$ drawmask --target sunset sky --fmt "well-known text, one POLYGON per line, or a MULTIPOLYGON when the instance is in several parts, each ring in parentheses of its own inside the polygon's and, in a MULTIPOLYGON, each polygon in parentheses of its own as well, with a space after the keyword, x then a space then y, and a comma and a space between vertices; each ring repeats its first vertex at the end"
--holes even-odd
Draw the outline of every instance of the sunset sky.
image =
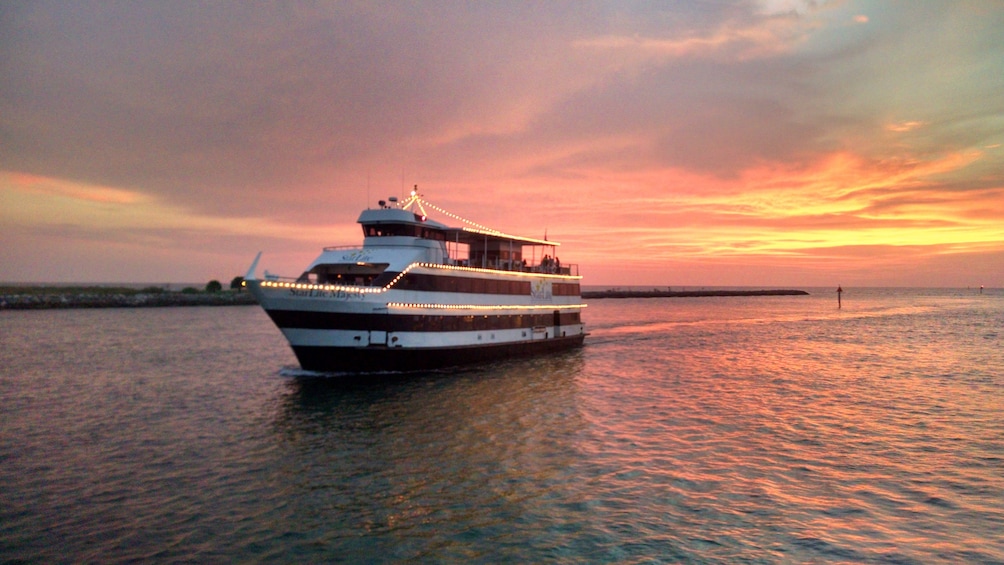
POLYGON ((242 275, 259 250, 263 269, 295 276, 326 246, 361 242, 356 220, 361 209, 418 184, 426 199, 452 212, 509 233, 558 240, 561 262, 578 264, 586 285, 723 286, 1004 286, 1004 1, 799 1, 413 2, 364 0, 340 2, 7 2, 0 6, 0 282, 200 282, 242 275))

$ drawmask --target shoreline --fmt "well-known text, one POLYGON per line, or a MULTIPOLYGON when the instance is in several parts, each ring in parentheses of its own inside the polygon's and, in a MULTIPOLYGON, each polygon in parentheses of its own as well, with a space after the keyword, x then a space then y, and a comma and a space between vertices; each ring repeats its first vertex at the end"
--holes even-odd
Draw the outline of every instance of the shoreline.
POLYGON ((258 301, 248 292, 223 291, 212 293, 159 292, 155 293, 133 292, 103 292, 98 289, 91 291, 64 293, 51 291, 45 292, 30 292, 30 288, 28 292, 11 293, 0 295, 0 310, 31 310, 97 308, 183 307, 188 306, 233 306, 256 305, 258 301))
MULTIPOLYGON (((117 288, 113 289, 97 287, 64 292, 54 287, 25 287, 16 289, 8 288, 0 296, 0 310, 34 310, 88 308, 121 308, 219 306, 242 306, 259 304, 250 292, 223 291, 212 293, 203 292, 193 293, 169 291, 159 292, 146 292, 117 288)), ((582 291, 581 299, 669 298, 722 297, 779 296, 809 295, 807 291, 790 289, 743 290, 695 290, 691 291, 651 290, 615 290, 582 291)))
POLYGON ((738 297, 761 296, 786 296, 809 295, 805 290, 785 289, 743 290, 711 290, 677 291, 652 289, 647 291, 639 290, 615 290, 593 291, 582 291, 581 295, 583 299, 628 298, 679 298, 702 297, 738 297))

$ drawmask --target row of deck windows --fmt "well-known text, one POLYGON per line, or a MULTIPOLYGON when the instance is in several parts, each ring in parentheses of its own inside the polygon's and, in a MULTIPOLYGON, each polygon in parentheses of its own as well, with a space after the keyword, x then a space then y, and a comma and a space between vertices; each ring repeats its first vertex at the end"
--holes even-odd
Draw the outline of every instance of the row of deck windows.
MULTIPOLYGON (((526 296, 531 294, 531 281, 504 280, 461 277, 423 275, 417 274, 408 274, 395 284, 395 289, 444 292, 515 295, 526 296)), ((580 285, 576 283, 552 283, 552 295, 559 296, 576 296, 580 294, 580 285)))
MULTIPOLYGON (((478 331, 529 328, 537 326, 552 326, 555 321, 551 314, 539 314, 535 315, 494 315, 472 316, 413 316, 409 328, 399 328, 398 331, 421 331, 428 332, 451 331, 478 331)), ((560 314, 560 325, 580 324, 580 312, 560 314)))
POLYGON ((363 226, 364 236, 369 237, 389 237, 393 236, 414 237, 418 237, 424 239, 439 241, 446 241, 446 236, 444 232, 418 225, 408 224, 382 224, 363 226))

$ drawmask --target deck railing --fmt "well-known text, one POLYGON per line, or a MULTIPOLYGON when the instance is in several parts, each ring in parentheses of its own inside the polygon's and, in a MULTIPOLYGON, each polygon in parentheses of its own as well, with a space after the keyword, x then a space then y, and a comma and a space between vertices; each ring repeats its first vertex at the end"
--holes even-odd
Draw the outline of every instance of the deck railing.
POLYGON ((579 276, 579 269, 577 264, 567 264, 563 265, 553 264, 547 265, 543 264, 525 265, 520 262, 504 261, 479 263, 479 261, 446 259, 443 264, 463 267, 513 272, 518 272, 548 274, 554 274, 570 276, 579 276))

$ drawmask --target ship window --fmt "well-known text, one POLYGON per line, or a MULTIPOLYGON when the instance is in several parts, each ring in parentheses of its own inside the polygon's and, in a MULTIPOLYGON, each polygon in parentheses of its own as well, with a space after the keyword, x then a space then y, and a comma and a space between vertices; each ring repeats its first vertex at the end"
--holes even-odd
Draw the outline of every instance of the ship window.
POLYGON ((384 272, 389 265, 388 263, 336 263, 334 264, 321 264, 315 266, 308 272, 317 284, 347 285, 356 286, 368 286, 384 272))
POLYGON ((421 229, 421 238, 438 241, 445 241, 446 239, 445 233, 440 230, 426 228, 421 229))
POLYGON ((372 224, 363 226, 364 236, 369 237, 390 237, 394 236, 415 237, 420 237, 422 232, 422 227, 410 224, 372 224))

